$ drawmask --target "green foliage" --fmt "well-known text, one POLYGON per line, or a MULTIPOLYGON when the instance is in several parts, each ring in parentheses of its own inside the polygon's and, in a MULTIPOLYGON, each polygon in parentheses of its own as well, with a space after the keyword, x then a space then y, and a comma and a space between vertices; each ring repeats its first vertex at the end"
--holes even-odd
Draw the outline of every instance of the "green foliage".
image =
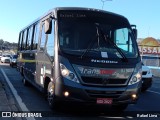
POLYGON ((7 41, 5 41, 2 39, 0 39, 0 50, 12 50, 16 51, 17 49, 18 44, 16 43, 11 43, 7 41))

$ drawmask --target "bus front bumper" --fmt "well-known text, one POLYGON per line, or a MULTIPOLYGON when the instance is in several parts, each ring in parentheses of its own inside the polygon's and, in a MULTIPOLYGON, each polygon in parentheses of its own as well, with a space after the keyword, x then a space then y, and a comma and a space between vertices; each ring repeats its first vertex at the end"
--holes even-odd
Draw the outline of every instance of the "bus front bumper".
POLYGON ((56 100, 61 101, 62 101, 81 102, 91 104, 97 104, 97 100, 100 99, 112 99, 112 103, 113 105, 120 104, 126 104, 124 103, 131 104, 135 104, 137 101, 138 100, 141 86, 141 82, 139 82, 133 85, 120 87, 101 87, 85 86, 79 83, 77 83, 70 81, 68 81, 63 84, 59 84, 60 88, 63 88, 61 89, 55 89, 55 92, 56 100))

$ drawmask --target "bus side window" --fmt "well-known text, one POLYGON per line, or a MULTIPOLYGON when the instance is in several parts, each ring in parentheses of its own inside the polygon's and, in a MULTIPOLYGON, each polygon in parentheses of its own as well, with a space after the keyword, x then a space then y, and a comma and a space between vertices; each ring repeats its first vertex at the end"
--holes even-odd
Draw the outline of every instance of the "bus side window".
POLYGON ((22 31, 21 34, 21 38, 20 45, 20 49, 23 50, 23 39, 24 31, 22 31))
POLYGON ((48 36, 48 38, 46 46, 46 50, 52 60, 53 60, 54 56, 54 20, 52 20, 52 29, 51 34, 47 34, 48 36))
POLYGON ((33 47, 32 45, 33 50, 37 50, 38 43, 39 31, 39 23, 35 25, 34 35, 33 40, 33 47))
POLYGON ((21 32, 20 31, 19 37, 18 46, 18 50, 21 50, 22 36, 24 34, 21 32))
POLYGON ((43 23, 42 28, 41 36, 40 45, 40 50, 44 50, 46 38, 45 30, 43 29, 45 29, 45 25, 43 23))
POLYGON ((27 38, 26 40, 27 34, 27 30, 25 30, 23 36, 23 41, 22 50, 25 50, 26 48, 26 42, 27 38))
POLYGON ((32 27, 28 29, 28 37, 26 49, 29 50, 31 49, 31 42, 33 29, 33 26, 30 26, 32 27))

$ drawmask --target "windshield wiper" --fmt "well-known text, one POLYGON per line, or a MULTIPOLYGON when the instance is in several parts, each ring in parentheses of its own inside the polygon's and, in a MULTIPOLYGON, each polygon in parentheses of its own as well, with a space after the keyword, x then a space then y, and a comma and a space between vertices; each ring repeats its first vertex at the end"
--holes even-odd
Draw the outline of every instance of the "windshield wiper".
POLYGON ((82 54, 80 58, 82 59, 87 52, 93 47, 94 43, 94 42, 98 36, 98 42, 99 40, 99 33, 97 25, 96 27, 97 33, 95 38, 91 39, 90 43, 87 48, 82 54))
POLYGON ((128 60, 124 53, 122 51, 111 39, 107 38, 103 31, 98 24, 98 28, 97 26, 98 30, 100 30, 100 31, 103 36, 104 37, 102 37, 105 42, 107 43, 108 42, 118 51, 122 58, 121 60, 124 62, 128 62, 128 60))
POLYGON ((116 49, 121 56, 123 58, 121 60, 124 62, 128 62, 128 60, 126 56, 125 55, 117 45, 112 41, 108 38, 107 40, 107 38, 103 31, 100 27, 98 23, 95 23, 97 32, 96 31, 96 35, 95 39, 92 39, 86 50, 83 52, 80 58, 82 59, 87 52, 91 49, 94 44, 94 42, 96 39, 96 37, 98 41, 98 45, 99 47, 100 39, 100 32, 102 35, 103 40, 107 43, 108 42, 116 49))

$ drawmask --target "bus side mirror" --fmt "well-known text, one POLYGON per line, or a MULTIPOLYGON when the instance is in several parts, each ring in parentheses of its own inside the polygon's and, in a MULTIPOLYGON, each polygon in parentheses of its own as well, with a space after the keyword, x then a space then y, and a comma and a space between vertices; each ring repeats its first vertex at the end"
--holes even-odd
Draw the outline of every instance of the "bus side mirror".
POLYGON ((47 34, 51 34, 52 30, 52 20, 49 18, 45 20, 45 33, 47 34))
POLYGON ((131 25, 132 30, 135 37, 137 40, 138 33, 136 27, 136 25, 131 25))
POLYGON ((136 40, 137 38, 137 29, 133 29, 133 33, 134 33, 136 40))

